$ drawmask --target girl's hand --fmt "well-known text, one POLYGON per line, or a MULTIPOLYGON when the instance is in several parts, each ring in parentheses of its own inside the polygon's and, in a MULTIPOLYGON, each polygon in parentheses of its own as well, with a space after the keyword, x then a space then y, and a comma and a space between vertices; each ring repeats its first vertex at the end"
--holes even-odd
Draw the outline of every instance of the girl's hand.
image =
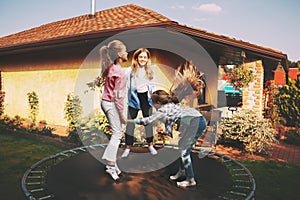
POLYGON ((134 120, 133 119, 129 119, 128 118, 127 123, 134 123, 134 120))
POLYGON ((127 120, 123 114, 122 115, 121 113, 120 118, 122 124, 127 124, 127 120))

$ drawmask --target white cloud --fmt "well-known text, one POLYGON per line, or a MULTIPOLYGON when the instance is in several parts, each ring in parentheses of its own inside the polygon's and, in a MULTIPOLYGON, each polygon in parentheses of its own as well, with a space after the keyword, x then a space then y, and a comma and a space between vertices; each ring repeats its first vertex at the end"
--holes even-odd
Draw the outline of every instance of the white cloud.
POLYGON ((174 5, 170 7, 173 9, 184 9, 185 8, 184 5, 174 5))
POLYGON ((193 21, 198 22, 208 21, 207 20, 207 18, 194 18, 193 21))
POLYGON ((198 6, 194 6, 193 9, 196 10, 207 13, 214 14, 219 14, 222 10, 222 9, 219 5, 212 3, 210 4, 202 4, 198 6))

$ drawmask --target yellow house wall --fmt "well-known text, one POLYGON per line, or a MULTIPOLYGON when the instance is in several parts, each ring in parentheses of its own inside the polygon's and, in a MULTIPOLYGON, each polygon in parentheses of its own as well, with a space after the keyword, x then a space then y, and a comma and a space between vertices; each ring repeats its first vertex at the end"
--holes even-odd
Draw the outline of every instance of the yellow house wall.
MULTIPOLYGON (((28 101, 27 93, 34 91, 38 95, 39 101, 39 112, 37 117, 37 121, 44 120, 49 124, 66 126, 67 122, 64 118, 64 106, 67 99, 67 94, 72 93, 78 95, 82 103, 84 110, 83 116, 100 108, 100 97, 101 95, 99 91, 90 91, 86 84, 94 80, 99 75, 100 71, 97 59, 89 61, 85 60, 85 55, 73 53, 66 54, 57 52, 55 54, 52 52, 48 54, 34 55, 28 56, 24 55, 14 58, 0 60, 0 67, 2 79, 2 89, 5 93, 5 113, 11 117, 18 115, 27 119, 30 113, 28 101)), ((158 61, 156 71, 157 89, 169 89, 174 81, 175 69, 178 65, 166 65, 174 67, 167 67, 158 61)), ((207 102, 210 103, 215 99, 212 95, 211 91, 218 91, 208 83, 208 87, 210 91, 207 91, 207 102)), ((131 65, 130 62, 123 66, 131 65)))
POLYGON ((5 97, 5 113, 11 116, 18 115, 27 119, 30 111, 28 102, 27 93, 33 91, 38 95, 39 101, 39 109, 38 120, 45 120, 51 124, 66 125, 66 121, 64 118, 64 104, 66 100, 68 93, 74 91, 74 86, 77 76, 78 70, 74 69, 67 70, 51 70, 35 71, 7 72, 2 73, 3 89, 6 92, 5 97))

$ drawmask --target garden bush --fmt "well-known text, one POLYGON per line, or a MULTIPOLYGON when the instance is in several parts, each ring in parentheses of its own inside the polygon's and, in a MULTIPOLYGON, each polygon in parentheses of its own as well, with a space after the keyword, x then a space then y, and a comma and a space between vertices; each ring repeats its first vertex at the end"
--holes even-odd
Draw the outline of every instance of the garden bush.
POLYGON ((109 124, 107 119, 105 115, 101 113, 95 113, 97 114, 92 114, 86 117, 79 122, 79 126, 76 128, 79 136, 82 141, 85 145, 99 144, 108 142, 111 136, 111 133, 109 124))
POLYGON ((0 98, 0 118, 4 113, 4 96, 1 95, 0 98))
POLYGON ((298 146, 300 146, 300 130, 290 130, 286 132, 284 133, 286 134, 284 134, 286 138, 284 141, 286 143, 298 146))
POLYGON ((243 110, 235 112, 231 117, 226 117, 221 123, 222 134, 218 142, 229 146, 233 146, 239 148, 240 150, 252 153, 263 153, 268 154, 272 149, 273 143, 277 143, 275 136, 275 131, 271 123, 268 119, 262 117, 258 117, 254 111, 250 110, 243 110))
POLYGON ((32 125, 35 125, 39 110, 39 99, 37 94, 35 94, 37 93, 33 91, 28 93, 27 92, 28 101, 30 110, 30 114, 29 117, 32 121, 32 125))
POLYGON ((67 95, 67 99, 64 106, 64 116, 68 123, 69 132, 68 136, 68 140, 71 142, 78 143, 80 142, 80 140, 77 133, 76 128, 77 127, 79 126, 79 122, 82 114, 82 110, 81 101, 78 96, 74 96, 74 95, 70 93, 67 95))
POLYGON ((299 108, 300 102, 300 72, 298 75, 298 80, 294 80, 290 78, 288 79, 288 83, 281 88, 278 88, 278 92, 275 97, 274 100, 277 107, 279 116, 283 118, 286 126, 299 127, 300 127, 300 106, 299 108))
POLYGON ((13 118, 8 116, 9 115, 2 115, 4 116, 0 117, 0 128, 13 131, 22 131, 22 132, 30 134, 30 133, 35 134, 47 136, 52 137, 56 137, 56 135, 52 132, 56 129, 51 127, 45 126, 42 128, 40 128, 31 124, 29 126, 25 124, 26 120, 26 119, 21 117, 18 115, 14 116, 13 118))

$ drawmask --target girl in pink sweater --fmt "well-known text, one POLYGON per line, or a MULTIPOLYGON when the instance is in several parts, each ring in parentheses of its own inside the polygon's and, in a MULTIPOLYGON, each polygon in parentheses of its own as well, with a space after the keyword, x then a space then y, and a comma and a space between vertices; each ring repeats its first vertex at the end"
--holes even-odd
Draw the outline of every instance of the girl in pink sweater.
POLYGON ((119 175, 121 172, 117 166, 116 162, 117 152, 122 136, 122 123, 126 125, 126 119, 123 114, 124 108, 124 100, 126 92, 126 78, 123 70, 121 66, 122 63, 127 60, 128 53, 126 51, 126 47, 121 41, 117 40, 113 40, 107 45, 101 47, 99 52, 100 54, 100 63, 102 70, 102 77, 105 80, 103 92, 102 96, 101 107, 107 118, 111 127, 112 135, 101 159, 107 160, 106 171, 115 180, 119 179, 119 175))

